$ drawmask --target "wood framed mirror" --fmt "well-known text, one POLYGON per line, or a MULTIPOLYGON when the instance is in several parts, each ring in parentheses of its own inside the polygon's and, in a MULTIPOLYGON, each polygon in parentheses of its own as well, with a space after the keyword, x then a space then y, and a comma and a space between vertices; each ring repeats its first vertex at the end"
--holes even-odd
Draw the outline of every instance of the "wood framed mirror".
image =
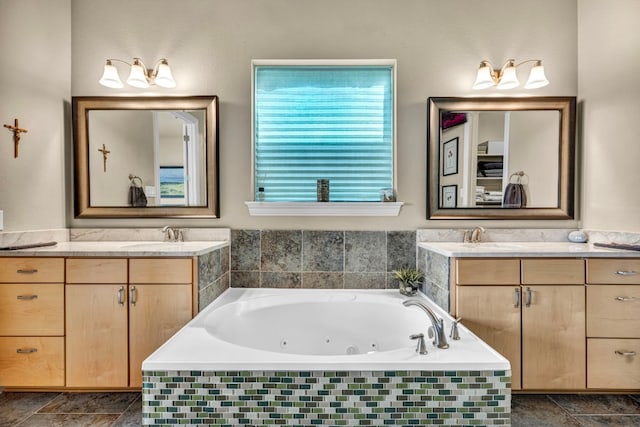
POLYGON ((463 98, 440 97, 428 99, 427 219, 574 219, 574 196, 576 97, 486 98, 463 98))
POLYGON ((218 100, 216 96, 194 96, 187 97, 73 97, 72 104, 74 155, 74 208, 76 218, 123 218, 148 217, 219 218, 218 175, 218 100))

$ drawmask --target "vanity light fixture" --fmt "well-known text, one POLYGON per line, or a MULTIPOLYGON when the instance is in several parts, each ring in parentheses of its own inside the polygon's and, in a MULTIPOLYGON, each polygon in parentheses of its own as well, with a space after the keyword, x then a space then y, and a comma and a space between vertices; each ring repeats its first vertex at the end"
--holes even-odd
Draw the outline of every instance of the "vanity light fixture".
POLYGON ((104 68, 103 74, 99 81, 101 85, 111 88, 121 88, 124 86, 119 76, 117 69, 112 63, 112 61, 122 62, 130 66, 130 73, 127 79, 127 84, 134 87, 141 88, 147 88, 151 85, 156 85, 165 88, 176 88, 176 82, 173 77, 170 68, 166 59, 164 58, 157 61, 153 69, 147 69, 140 58, 133 58, 133 64, 117 59, 107 59, 104 68))
POLYGON ((498 89, 502 90, 515 88, 520 84, 517 76, 516 69, 526 63, 533 62, 535 63, 530 72, 529 77, 524 87, 527 89, 534 89, 543 87, 549 84, 544 72, 544 68, 541 60, 533 59, 516 64, 514 59, 508 59, 500 69, 494 69, 492 64, 487 60, 482 60, 477 72, 477 76, 472 88, 476 90, 488 88, 495 85, 498 89))

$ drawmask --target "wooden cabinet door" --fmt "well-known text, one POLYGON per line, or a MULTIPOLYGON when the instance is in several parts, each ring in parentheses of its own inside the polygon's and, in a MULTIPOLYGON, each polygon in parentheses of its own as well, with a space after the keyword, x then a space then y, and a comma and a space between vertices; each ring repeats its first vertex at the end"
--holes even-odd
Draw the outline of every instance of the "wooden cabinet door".
POLYGON ((76 285, 66 285, 66 387, 128 387, 127 328, 127 301, 126 285, 97 285, 80 284, 76 285))
POLYGON ((191 319, 191 313, 192 289, 191 285, 145 284, 143 285, 130 285, 129 289, 130 363, 130 387, 141 387, 142 383, 141 368, 142 363, 149 355, 174 334, 191 319))
POLYGON ((522 286, 522 363, 523 367, 522 380, 522 388, 535 390, 548 389, 557 390, 582 389, 586 387, 585 371, 586 346, 585 333, 585 286, 564 285, 550 286, 522 286))
POLYGON ((512 389, 517 390, 521 388, 520 374, 521 368, 520 339, 521 322, 519 286, 502 286, 457 286, 457 313, 462 319, 461 323, 501 354, 508 359, 511 365, 512 377, 512 389))

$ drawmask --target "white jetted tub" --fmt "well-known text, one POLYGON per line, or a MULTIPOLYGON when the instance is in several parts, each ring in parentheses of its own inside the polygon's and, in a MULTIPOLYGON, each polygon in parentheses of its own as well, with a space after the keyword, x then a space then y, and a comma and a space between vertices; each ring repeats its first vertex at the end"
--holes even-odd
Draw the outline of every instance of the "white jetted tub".
MULTIPOLYGON (((193 425, 206 424, 213 418, 223 425, 267 425, 279 418, 282 425, 311 425, 327 419, 351 422, 361 418, 380 420, 371 425, 390 425, 395 416, 401 426, 409 420, 424 424, 427 420, 445 420, 447 425, 461 425, 480 418, 485 425, 508 425, 510 402, 510 367, 508 361, 465 328, 459 327, 460 340, 448 339, 449 349, 436 348, 428 337, 431 322, 423 309, 402 305, 406 298, 394 290, 325 290, 230 288, 143 362, 143 420, 145 424, 161 425, 187 419, 193 425), (426 337, 428 355, 416 353, 416 342, 409 337, 420 332, 426 337)), ((442 318, 448 336, 452 323, 450 316, 420 293, 417 298, 442 318)))

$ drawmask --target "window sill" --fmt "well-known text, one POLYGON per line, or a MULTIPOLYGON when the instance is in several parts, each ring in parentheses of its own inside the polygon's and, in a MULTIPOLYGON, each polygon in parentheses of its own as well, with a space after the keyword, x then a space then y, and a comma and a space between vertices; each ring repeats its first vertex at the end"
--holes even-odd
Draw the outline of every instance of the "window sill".
POLYGON ((250 216, 398 216, 404 202, 292 202, 249 202, 245 202, 249 210, 250 216))

